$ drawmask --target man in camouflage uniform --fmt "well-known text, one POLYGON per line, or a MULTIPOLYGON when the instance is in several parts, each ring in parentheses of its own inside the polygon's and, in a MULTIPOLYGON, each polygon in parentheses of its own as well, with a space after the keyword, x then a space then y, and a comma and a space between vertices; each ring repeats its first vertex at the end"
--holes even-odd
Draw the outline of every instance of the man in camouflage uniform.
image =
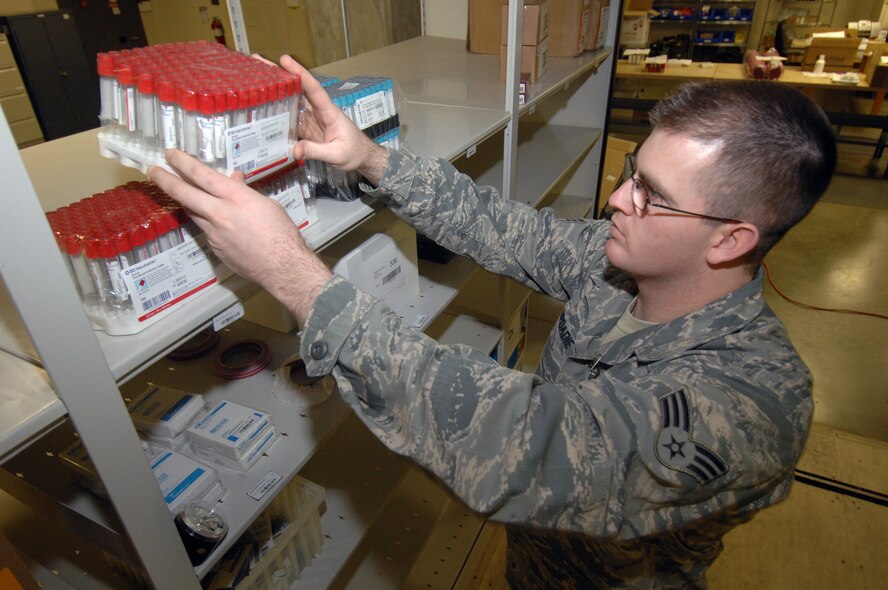
POLYGON ((290 309, 303 329, 301 351, 311 374, 334 374, 342 396, 381 441, 437 475, 472 508, 509 526, 509 580, 514 588, 701 588, 727 530, 787 495, 813 412, 810 375, 762 295, 761 258, 786 230, 804 216, 826 188, 835 165, 835 143, 828 123, 818 108, 797 92, 780 85, 757 83, 706 84, 687 87, 652 113, 654 131, 629 166, 631 177, 610 198, 612 221, 566 220, 502 199, 492 188, 477 186, 446 162, 386 151, 368 140, 332 105, 315 79, 287 57, 281 65, 300 75, 311 109, 295 157, 320 160, 364 174, 369 192, 426 235, 488 269, 566 302, 535 376, 501 367, 481 352, 464 346, 444 346, 407 326, 386 305, 332 274, 306 246, 279 206, 175 151, 168 160, 191 185, 157 169, 150 175, 192 212, 222 259, 269 291, 290 309))

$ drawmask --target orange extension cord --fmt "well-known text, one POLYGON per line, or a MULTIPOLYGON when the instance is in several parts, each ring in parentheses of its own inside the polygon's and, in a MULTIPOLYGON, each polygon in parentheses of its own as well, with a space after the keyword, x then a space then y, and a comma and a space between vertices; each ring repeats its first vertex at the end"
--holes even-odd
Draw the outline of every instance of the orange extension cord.
POLYGON ((772 278, 771 271, 767 264, 763 262, 768 282, 778 295, 791 304, 810 310, 860 315, 884 319, 888 319, 888 316, 876 313, 856 310, 837 308, 829 308, 816 306, 804 303, 791 298, 784 294, 775 284, 772 278))

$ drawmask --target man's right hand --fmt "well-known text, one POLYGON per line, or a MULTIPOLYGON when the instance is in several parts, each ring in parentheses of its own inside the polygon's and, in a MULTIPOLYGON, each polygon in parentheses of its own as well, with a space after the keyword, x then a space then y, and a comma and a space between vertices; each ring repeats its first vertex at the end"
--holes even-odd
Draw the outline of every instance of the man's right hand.
POLYGON ((306 98, 307 106, 299 129, 301 140, 294 146, 293 154, 296 159, 325 161, 338 169, 348 171, 355 170, 362 174, 371 184, 378 185, 384 173, 388 160, 388 151, 367 137, 332 101, 319 82, 302 66, 289 56, 285 55, 280 59, 280 65, 290 73, 300 76, 303 92, 306 98))

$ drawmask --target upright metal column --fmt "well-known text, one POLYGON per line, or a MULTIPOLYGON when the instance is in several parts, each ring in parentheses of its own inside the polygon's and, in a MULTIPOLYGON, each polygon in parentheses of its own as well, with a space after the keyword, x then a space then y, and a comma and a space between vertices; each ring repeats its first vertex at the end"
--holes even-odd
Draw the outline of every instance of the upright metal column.
POLYGON ((89 454, 131 541, 153 585, 160 589, 199 589, 200 585, 143 451, 121 395, 82 306, 71 277, 66 269, 5 117, 0 113, 0 178, 4 178, 4 212, 0 217, 0 273, 61 399, 89 454))

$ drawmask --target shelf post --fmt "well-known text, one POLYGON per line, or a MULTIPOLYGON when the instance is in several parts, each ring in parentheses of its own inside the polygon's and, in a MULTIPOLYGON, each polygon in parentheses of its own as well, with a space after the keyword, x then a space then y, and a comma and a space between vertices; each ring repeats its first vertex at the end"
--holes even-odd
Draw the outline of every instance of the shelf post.
POLYGON ((4 115, 0 114, 0 177, 4 178, 7 212, 0 216, 0 274, 20 314, 54 387, 91 458, 128 536, 153 585, 158 588, 199 589, 200 585, 140 444, 123 400, 77 294, 73 280, 66 269, 4 115))
POLYGON ((509 121, 506 127, 504 137, 503 198, 513 199, 514 187, 517 180, 517 153, 519 106, 518 101, 518 86, 520 79, 521 55, 521 40, 523 36, 523 22, 524 0, 510 0, 508 15, 508 41, 506 53, 506 88, 505 109, 509 115, 509 121))

